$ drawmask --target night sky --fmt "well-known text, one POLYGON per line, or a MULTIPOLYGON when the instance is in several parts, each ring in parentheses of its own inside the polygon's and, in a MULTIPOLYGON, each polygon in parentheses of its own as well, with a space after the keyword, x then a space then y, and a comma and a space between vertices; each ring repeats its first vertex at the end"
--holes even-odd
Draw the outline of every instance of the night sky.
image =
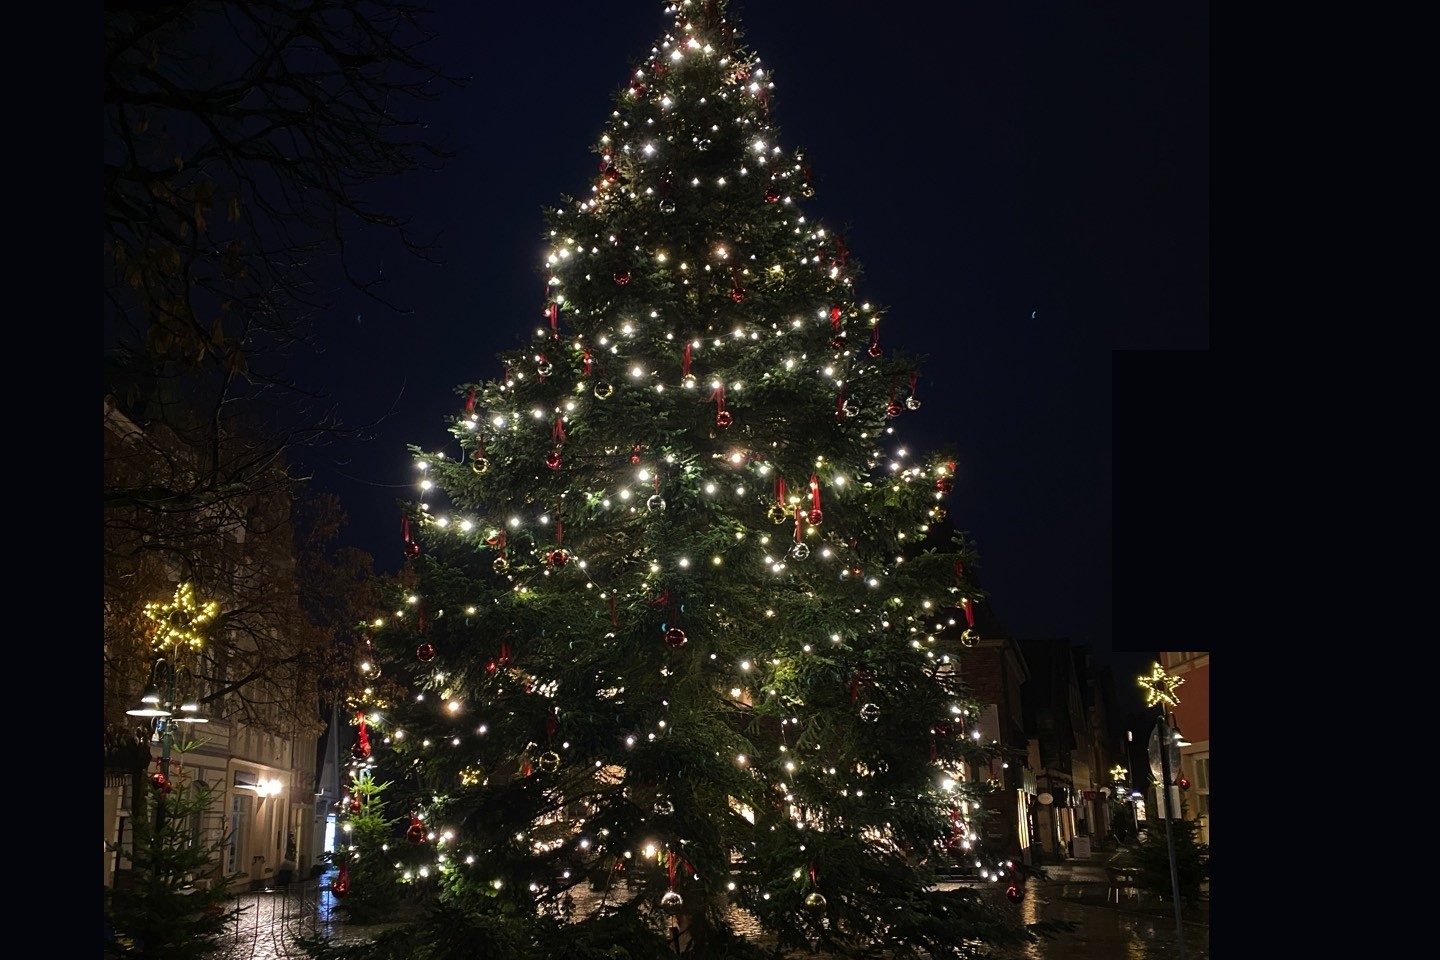
MULTIPOLYGON (((809 218, 841 231, 864 272, 856 293, 889 306, 882 332, 887 346, 927 357, 916 393, 924 406, 895 421, 898 440, 918 454, 947 445, 957 454, 958 480, 949 502, 950 518, 976 542, 994 613, 1018 638, 1069 637, 1115 665, 1117 689, 1129 706, 1136 674, 1165 643, 1153 633, 1118 634, 1112 600, 1116 519, 1112 408, 1115 352, 1208 352, 1209 206, 1208 5, 1040 0, 1023 4, 731 1, 731 14, 777 85, 770 103, 782 148, 805 148, 817 194, 800 205, 809 218)), ((496 352, 525 342, 542 321, 542 208, 587 193, 598 162, 591 152, 616 90, 672 22, 658 0, 551 3, 441 4, 429 23, 440 34, 426 56, 472 81, 424 110, 432 134, 459 155, 438 173, 414 176, 378 191, 377 203, 438 234, 444 266, 426 265, 379 246, 365 250, 384 269, 386 294, 414 311, 400 315, 342 287, 319 327, 328 352, 304 377, 329 393, 348 425, 384 419, 369 441, 329 449, 340 462, 312 464, 320 486, 338 492, 351 518, 349 539, 390 572, 401 564, 398 499, 413 499, 415 471, 405 445, 452 446, 445 420, 462 408, 455 386, 500 374, 496 352)))

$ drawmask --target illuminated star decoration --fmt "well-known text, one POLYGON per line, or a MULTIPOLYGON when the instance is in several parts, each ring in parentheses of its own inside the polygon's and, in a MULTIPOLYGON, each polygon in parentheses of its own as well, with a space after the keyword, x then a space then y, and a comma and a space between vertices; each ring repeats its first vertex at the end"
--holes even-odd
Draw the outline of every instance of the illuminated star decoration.
POLYGON ((1128 774, 1128 770, 1124 767, 1118 764, 1111 768, 1110 773, 1111 779, 1118 782, 1125 780, 1128 774))
POLYGON ((144 614, 157 624, 153 642, 156 650, 177 649, 186 644, 192 649, 198 649, 204 642, 204 627, 218 614, 218 604, 212 600, 198 605, 193 587, 188 581, 177 586, 174 596, 168 603, 153 602, 147 603, 144 609, 144 614))
POLYGON ((1139 685, 1146 690, 1146 707, 1152 707, 1162 703, 1168 707, 1176 707, 1180 701, 1173 691, 1184 682, 1183 678, 1167 674, 1158 662, 1153 664, 1150 675, 1138 677, 1139 685))

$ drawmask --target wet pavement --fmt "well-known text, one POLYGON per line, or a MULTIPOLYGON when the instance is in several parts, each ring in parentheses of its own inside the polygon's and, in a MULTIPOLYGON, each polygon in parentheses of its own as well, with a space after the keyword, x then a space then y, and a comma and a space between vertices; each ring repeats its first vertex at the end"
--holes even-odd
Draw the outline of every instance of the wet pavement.
MULTIPOLYGON (((1015 906, 1000 900, 1024 921, 1061 920, 1077 923, 1076 931, 1022 949, 990 954, 997 960, 1183 960, 1209 960, 1208 901, 1203 910, 1186 909, 1184 925, 1184 954, 1180 950, 1172 905, 1150 899, 1123 898, 1119 905, 1108 899, 1109 885, 1103 878, 1102 860, 1089 864, 1048 867, 1052 880, 1028 882, 1023 902, 1015 906)), ((336 914, 334 898, 322 880, 293 884, 286 890, 241 894, 234 902, 242 914, 220 944, 214 960, 305 960, 306 954, 295 944, 298 937, 327 937, 338 943, 369 940, 380 928, 356 927, 342 923, 336 914)), ((743 932, 758 933, 758 927, 738 916, 736 926, 743 932)), ((817 954, 795 954, 815 960, 817 954)))
POLYGON ((375 934, 376 928, 355 927, 341 922, 335 908, 335 899, 324 880, 312 880, 293 884, 283 890, 271 890, 239 894, 226 907, 239 910, 239 915, 226 934, 218 940, 219 950, 210 956, 215 960, 304 960, 308 955, 296 943, 301 938, 326 937, 337 943, 365 941, 375 934))
MULTIPOLYGON (((1155 901, 1117 904, 1106 902, 1107 883, 1031 882, 1027 884, 1026 897, 1016 908, 1025 923, 1043 920, 1062 920, 1077 923, 1077 930, 1018 951, 994 954, 1005 960, 1182 960, 1172 904, 1155 901)), ((1209 960, 1209 921, 1184 920, 1183 924, 1184 960, 1209 960)))

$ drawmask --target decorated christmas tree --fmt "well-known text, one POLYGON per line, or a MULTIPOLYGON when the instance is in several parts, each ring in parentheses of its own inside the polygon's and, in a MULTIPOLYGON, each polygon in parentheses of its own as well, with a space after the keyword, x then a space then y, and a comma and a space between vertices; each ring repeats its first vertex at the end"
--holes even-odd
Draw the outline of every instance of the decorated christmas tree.
POLYGON ((374 781, 370 769, 363 767, 357 770, 352 767, 352 778, 340 800, 343 838, 337 842, 334 859, 337 869, 330 886, 340 913, 348 922, 365 924, 392 920, 402 910, 402 887, 389 851, 400 842, 395 818, 388 817, 383 795, 389 784, 374 781))
POLYGON ((885 309, 859 292, 860 268, 841 237, 803 215, 812 175, 802 154, 782 148, 772 115, 775 86, 722 1, 672 3, 673 24, 631 72, 599 141, 592 191, 550 212, 540 321, 528 347, 503 354, 500 378, 461 386, 447 449, 415 449, 424 493, 400 520, 410 585, 375 632, 374 645, 409 682, 408 695, 366 713, 377 778, 394 785, 387 799, 411 826, 396 855, 398 876, 436 892, 424 927, 383 936, 345 956, 428 958, 511 956, 740 957, 807 945, 833 955, 969 956, 977 945, 1024 942, 1016 866, 976 846, 977 821, 998 747, 978 730, 979 709, 960 684, 979 591, 966 575, 976 558, 944 518, 955 467, 946 456, 912 457, 895 436, 915 398, 916 362, 889 349, 885 309), (937 884, 937 872, 960 862, 974 873, 975 885, 937 884))

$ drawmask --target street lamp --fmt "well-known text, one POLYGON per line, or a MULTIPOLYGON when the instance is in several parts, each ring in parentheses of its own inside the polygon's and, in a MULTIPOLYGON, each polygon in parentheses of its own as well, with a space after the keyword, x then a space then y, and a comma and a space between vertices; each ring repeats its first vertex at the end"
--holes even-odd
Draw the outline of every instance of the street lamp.
POLYGON ((156 830, 163 824, 164 797, 169 788, 168 778, 175 727, 178 723, 192 724, 209 722, 199 712, 197 680, 189 668, 175 663, 175 657, 186 652, 197 655, 205 640, 207 626, 219 612, 215 601, 198 602, 192 584, 183 582, 176 587, 173 597, 167 602, 148 602, 142 611, 154 624, 152 642, 157 651, 170 652, 170 656, 159 656, 152 664, 140 707, 125 711, 128 715, 147 718, 151 721, 152 743, 158 738, 161 748, 160 771, 152 780, 159 789, 156 806, 156 830))
MULTIPOLYGON (((169 786, 168 774, 176 724, 198 724, 210 722, 208 718, 201 715, 196 692, 198 684, 194 675, 187 667, 177 665, 168 658, 160 657, 152 664, 147 685, 139 706, 126 711, 127 715, 149 719, 151 726, 151 743, 158 741, 161 747, 160 770, 151 781, 160 789, 161 801, 169 786)), ((156 825, 158 830, 163 819, 163 803, 157 800, 156 825)))
POLYGON ((1180 745, 1188 745, 1176 727, 1171 726, 1172 715, 1167 710, 1178 705, 1179 701, 1174 690, 1184 682, 1182 678, 1167 674, 1159 663, 1153 663, 1150 675, 1139 677, 1139 685, 1146 690, 1146 707, 1160 707, 1156 728, 1152 736, 1152 745, 1158 753, 1161 770, 1161 796, 1163 809, 1179 958, 1185 960, 1185 947, 1177 863, 1171 819, 1176 813, 1170 792, 1172 784, 1171 765, 1172 750, 1178 760, 1180 745))

